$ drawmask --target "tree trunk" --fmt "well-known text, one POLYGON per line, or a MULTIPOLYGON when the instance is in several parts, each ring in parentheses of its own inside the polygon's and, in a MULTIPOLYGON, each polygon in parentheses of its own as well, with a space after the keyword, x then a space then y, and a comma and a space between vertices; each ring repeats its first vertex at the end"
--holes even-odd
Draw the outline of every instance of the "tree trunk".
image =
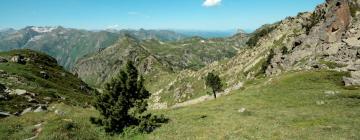
POLYGON ((213 89, 213 93, 215 100, 217 98, 216 95, 215 89, 214 91, 213 89))

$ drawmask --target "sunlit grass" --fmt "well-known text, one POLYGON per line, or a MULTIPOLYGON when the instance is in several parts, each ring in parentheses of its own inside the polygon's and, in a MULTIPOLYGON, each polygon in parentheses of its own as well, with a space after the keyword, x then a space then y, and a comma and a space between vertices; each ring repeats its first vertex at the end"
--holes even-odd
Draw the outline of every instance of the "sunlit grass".
POLYGON ((0 120, 0 139, 24 139, 33 135, 32 126, 42 122, 44 124, 43 129, 39 136, 40 139, 135 139, 302 139, 312 139, 316 140, 321 139, 328 140, 332 139, 336 140, 341 139, 360 139, 360 105, 359 90, 350 90, 343 87, 340 78, 348 73, 342 73, 326 71, 317 71, 315 72, 298 72, 286 74, 276 78, 266 78, 247 83, 245 89, 231 92, 233 94, 210 101, 191 106, 175 109, 153 111, 156 114, 163 114, 170 119, 169 123, 165 124, 150 134, 141 134, 130 137, 116 136, 108 136, 98 127, 90 123, 89 117, 99 115, 95 109, 69 106, 64 104, 56 104, 54 108, 66 112, 63 116, 54 114, 53 111, 39 114, 33 113, 28 114, 22 117, 12 117, 0 120), (326 91, 334 91, 334 94, 327 94, 326 91), (245 112, 239 112, 240 108, 245 108, 245 112))

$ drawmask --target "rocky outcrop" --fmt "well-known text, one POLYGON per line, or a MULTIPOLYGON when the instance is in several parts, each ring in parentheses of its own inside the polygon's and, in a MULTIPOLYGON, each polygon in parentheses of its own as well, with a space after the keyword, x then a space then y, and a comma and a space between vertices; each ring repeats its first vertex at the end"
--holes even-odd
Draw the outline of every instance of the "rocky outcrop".
POLYGON ((0 57, 0 63, 5 63, 9 61, 5 58, 3 57, 2 57, 0 57))
POLYGON ((20 115, 24 112, 38 112, 45 111, 47 105, 55 101, 64 102, 71 104, 75 103, 78 105, 85 104, 90 101, 91 97, 90 96, 93 92, 91 88, 78 78, 70 73, 65 71, 62 67, 58 65, 56 59, 41 53, 29 50, 15 50, 8 52, 1 52, 0 57, 7 58, 13 58, 12 64, 0 64, 3 70, 0 70, 0 111, 7 112, 14 115, 20 115), (18 62, 25 61, 25 65, 18 62))
POLYGON ((355 71, 351 72, 351 77, 344 77, 343 80, 345 84, 345 86, 355 86, 360 85, 360 71, 355 71))
POLYGON ((8 100, 9 98, 7 91, 6 93, 7 89, 5 86, 6 85, 0 84, 0 101, 4 100, 8 100))
POLYGON ((45 79, 49 79, 50 78, 49 74, 45 71, 40 71, 40 73, 41 77, 45 79))
POLYGON ((11 58, 11 62, 15 63, 24 64, 26 63, 25 57, 21 55, 16 55, 11 58))
MULTIPOLYGON (((319 69, 331 69, 343 71, 359 71, 358 66, 356 64, 360 57, 360 22, 351 16, 351 7, 353 0, 327 0, 325 4, 319 5, 313 13, 302 14, 292 20, 283 20, 275 31, 279 30, 283 30, 283 32, 278 32, 278 36, 285 36, 277 45, 275 41, 273 49, 275 53, 265 73, 269 76, 278 74, 284 71, 294 70, 319 69), (290 29, 284 25, 287 25, 298 33, 286 33, 284 30, 290 29), (302 22, 302 28, 296 28, 298 22, 302 22), (306 31, 308 28, 309 22, 312 24, 309 31, 306 35, 306 31)), ((356 77, 349 78, 344 78, 346 85, 352 85, 357 83, 356 77)), ((267 46, 263 42, 260 46, 267 46)), ((272 41, 268 38, 263 40, 267 40, 272 41)))
POLYGON ((326 10, 325 8, 326 13, 324 18, 326 19, 322 25, 322 28, 324 28, 328 36, 328 42, 334 42, 339 41, 339 40, 350 24, 351 20, 351 16, 349 4, 348 0, 327 0, 326 4, 326 10))
POLYGON ((100 86, 113 77, 122 67, 125 62, 129 60, 135 62, 141 74, 147 77, 146 79, 157 80, 156 77, 167 73, 171 73, 187 69, 192 69, 197 70, 215 61, 227 59, 236 55, 240 46, 239 44, 244 43, 246 39, 246 35, 239 34, 236 37, 223 39, 209 39, 207 40, 199 37, 195 37, 175 42, 163 42, 156 40, 138 40, 131 36, 121 37, 117 43, 95 54, 90 55, 78 61, 75 66, 73 72, 78 74, 83 80, 93 85, 100 86))
POLYGON ((4 112, 0 111, 0 118, 2 118, 6 117, 11 116, 11 114, 7 112, 4 112))
POLYGON ((273 76, 289 71, 321 69, 341 71, 351 73, 349 77, 344 77, 344 83, 348 86, 359 85, 360 51, 360 23, 356 16, 354 17, 352 13, 354 3, 359 4, 359 2, 354 0, 327 0, 326 3, 320 5, 312 12, 301 13, 295 17, 289 17, 279 22, 269 25, 264 26, 251 35, 251 45, 240 49, 236 56, 226 61, 221 62, 215 62, 198 71, 193 71, 185 70, 169 81, 173 81, 168 85, 164 85, 162 91, 162 95, 173 95, 173 102, 167 104, 172 106, 172 103, 183 102, 199 95, 206 95, 207 90, 202 77, 208 73, 213 71, 219 73, 222 80, 226 83, 224 88, 235 90, 230 88, 236 86, 236 84, 251 79, 253 79, 260 75, 273 76), (193 93, 187 93, 190 89, 193 93), (187 84, 192 82, 192 86, 187 84))

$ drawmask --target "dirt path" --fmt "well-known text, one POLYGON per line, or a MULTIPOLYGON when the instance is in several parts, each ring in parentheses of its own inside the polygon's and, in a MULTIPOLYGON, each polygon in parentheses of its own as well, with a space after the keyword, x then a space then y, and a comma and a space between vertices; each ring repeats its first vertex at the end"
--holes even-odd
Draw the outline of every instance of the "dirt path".
MULTIPOLYGON (((202 96, 198 98, 186 101, 185 102, 176 104, 170 107, 171 109, 176 108, 188 106, 200 103, 205 101, 214 100, 214 97, 211 95, 204 95, 206 96, 202 96)), ((228 95, 231 91, 241 89, 239 88, 243 87, 243 83, 241 82, 239 82, 239 83, 229 88, 228 88, 222 92, 217 94, 217 97, 222 97, 220 96, 228 95)))

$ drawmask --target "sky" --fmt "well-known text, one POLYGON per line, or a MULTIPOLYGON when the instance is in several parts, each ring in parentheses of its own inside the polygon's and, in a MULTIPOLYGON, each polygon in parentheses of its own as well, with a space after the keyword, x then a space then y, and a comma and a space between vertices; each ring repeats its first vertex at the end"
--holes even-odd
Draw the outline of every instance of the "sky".
POLYGON ((298 12, 310 11, 314 10, 315 6, 325 1, 323 0, 0 0, 0 28, 14 28, 18 29, 27 26, 60 26, 72 28, 95 30, 100 29, 137 29, 141 28, 148 29, 166 29, 189 30, 230 30, 235 29, 254 30, 264 24, 271 23, 281 20, 288 16, 296 16, 298 12))

